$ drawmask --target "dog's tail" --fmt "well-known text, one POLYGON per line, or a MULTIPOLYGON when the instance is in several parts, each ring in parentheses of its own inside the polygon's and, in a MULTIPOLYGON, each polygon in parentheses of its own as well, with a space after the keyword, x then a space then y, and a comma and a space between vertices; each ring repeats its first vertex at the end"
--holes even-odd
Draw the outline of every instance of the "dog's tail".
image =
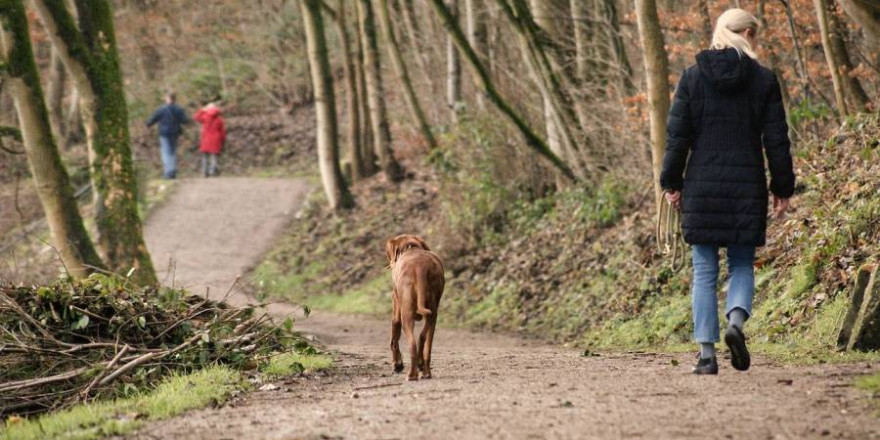
POLYGON ((430 316, 433 312, 427 307, 428 293, 428 275, 426 269, 419 269, 415 281, 415 287, 417 298, 417 312, 424 317, 430 316))

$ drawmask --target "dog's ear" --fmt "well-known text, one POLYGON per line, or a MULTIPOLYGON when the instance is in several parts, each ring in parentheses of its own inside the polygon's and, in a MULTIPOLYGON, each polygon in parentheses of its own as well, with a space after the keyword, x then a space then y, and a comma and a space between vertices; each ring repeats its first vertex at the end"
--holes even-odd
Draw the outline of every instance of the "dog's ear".
POLYGON ((413 237, 420 245, 423 249, 427 251, 431 251, 431 250, 427 244, 422 238, 415 236, 413 236, 413 237))
POLYGON ((396 256, 397 238, 392 238, 387 241, 385 247, 386 256, 389 264, 393 264, 396 260, 396 256))

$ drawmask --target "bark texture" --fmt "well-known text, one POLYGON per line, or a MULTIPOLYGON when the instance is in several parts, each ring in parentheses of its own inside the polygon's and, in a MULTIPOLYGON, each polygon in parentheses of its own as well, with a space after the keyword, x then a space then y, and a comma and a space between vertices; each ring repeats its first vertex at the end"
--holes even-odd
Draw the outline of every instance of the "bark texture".
POLYGON ((28 20, 21 0, 0 0, 0 36, 2 53, 0 59, 5 61, 5 73, 0 72, 0 79, 5 78, 16 107, 23 141, 31 171, 50 231, 53 243, 69 275, 75 278, 87 277, 94 270, 104 267, 84 226, 67 173, 50 130, 49 114, 45 105, 39 76, 29 38, 28 20))
POLYGON ((420 103, 413 88, 408 69, 405 63, 393 29, 389 12, 388 0, 378 0, 378 12, 380 25, 385 42, 396 74, 402 87, 405 100, 413 122, 418 128, 430 149, 436 148, 437 144, 420 103))
POLYGON ((338 132, 332 74, 329 63, 323 20, 321 13, 321 0, 301 0, 300 5, 303 17, 310 69, 314 92, 317 127, 317 145, 320 172, 326 196, 332 209, 347 209, 353 207, 353 201, 342 175, 339 163, 338 142, 338 132))
POLYGON ((374 13, 370 0, 357 0, 357 7, 359 22, 359 30, 363 44, 365 80, 373 135, 373 147, 378 157, 383 171, 388 179, 392 181, 400 181, 403 177, 403 171, 393 154, 391 146, 391 137, 384 92, 384 87, 381 73, 380 58, 376 33, 374 13))
POLYGON ((670 104, 668 74, 668 59, 664 44, 664 38, 660 24, 655 0, 635 0, 635 9, 640 39, 643 49, 643 59, 646 71, 647 91, 650 115, 650 134, 652 166, 654 178, 655 198, 659 203, 662 191, 659 182, 659 178, 666 146, 666 126, 670 104))
POLYGON ((77 86, 81 99, 81 108, 89 154, 91 178, 95 196, 95 220, 98 249, 110 270, 126 276, 133 268, 132 281, 143 285, 157 283, 154 269, 144 241, 137 206, 137 184, 132 162, 128 124, 128 113, 120 64, 115 39, 112 8, 108 0, 75 0, 78 22, 73 17, 64 0, 31 0, 51 39, 77 86))

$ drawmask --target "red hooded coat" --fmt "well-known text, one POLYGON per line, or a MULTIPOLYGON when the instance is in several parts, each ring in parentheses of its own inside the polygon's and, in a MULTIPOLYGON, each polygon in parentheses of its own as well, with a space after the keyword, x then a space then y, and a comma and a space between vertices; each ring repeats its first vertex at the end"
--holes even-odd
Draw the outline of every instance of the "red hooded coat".
POLYGON ((224 120, 220 115, 220 108, 213 107, 199 110, 192 118, 202 124, 200 144, 200 152, 214 154, 220 154, 225 143, 226 137, 226 132, 224 120))

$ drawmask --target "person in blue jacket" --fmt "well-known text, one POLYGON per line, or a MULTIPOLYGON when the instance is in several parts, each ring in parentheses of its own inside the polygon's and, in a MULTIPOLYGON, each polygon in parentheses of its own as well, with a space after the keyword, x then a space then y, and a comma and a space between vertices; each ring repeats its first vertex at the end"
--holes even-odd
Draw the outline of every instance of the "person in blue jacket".
POLYGON ((175 179, 177 172, 177 141, 183 130, 182 126, 189 123, 189 119, 185 111, 180 107, 175 104, 175 95, 172 91, 165 94, 165 104, 156 110, 146 122, 147 127, 151 127, 158 124, 158 130, 161 154, 164 170, 163 178, 168 179, 175 179))

